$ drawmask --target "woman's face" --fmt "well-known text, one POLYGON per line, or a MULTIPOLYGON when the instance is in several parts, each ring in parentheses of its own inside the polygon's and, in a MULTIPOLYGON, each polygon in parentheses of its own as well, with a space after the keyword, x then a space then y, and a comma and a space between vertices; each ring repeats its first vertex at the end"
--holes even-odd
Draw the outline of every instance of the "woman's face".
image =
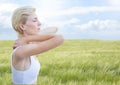
POLYGON ((37 14, 30 14, 32 15, 28 16, 26 23, 24 25, 24 33, 26 33, 28 35, 33 35, 37 33, 39 33, 41 24, 36 15, 37 14))

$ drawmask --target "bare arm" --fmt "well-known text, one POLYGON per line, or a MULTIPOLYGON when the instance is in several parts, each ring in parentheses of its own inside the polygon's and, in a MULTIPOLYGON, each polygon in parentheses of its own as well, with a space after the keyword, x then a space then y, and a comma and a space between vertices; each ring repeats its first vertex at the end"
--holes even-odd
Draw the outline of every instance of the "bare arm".
POLYGON ((14 49, 19 46, 22 45, 28 44, 30 42, 39 42, 44 41, 53 37, 57 31, 58 30, 57 27, 48 27, 45 29, 40 31, 40 33, 37 33, 39 34, 29 36, 16 40, 13 46, 13 50, 14 49))
POLYGON ((58 28, 56 27, 48 27, 45 29, 41 30, 39 34, 43 35, 50 34, 55 34, 57 32, 58 28))
POLYGON ((21 41, 26 42, 28 44, 30 42, 39 42, 47 40, 55 36, 53 35, 48 34, 44 35, 42 35, 38 34, 40 35, 36 34, 38 35, 33 35, 27 36, 23 38, 21 38, 21 41))
MULTIPOLYGON (((39 54, 45 52, 58 46, 63 43, 64 40, 62 36, 60 35, 56 35, 52 36, 52 37, 47 39, 47 40, 40 42, 39 42, 35 44, 26 44, 17 49, 14 55, 21 58, 28 57, 30 56, 39 54)), ((40 37, 35 38, 37 37, 31 36, 31 37, 22 39, 23 41, 28 42, 39 40, 38 38, 40 37)))
POLYGON ((55 27, 49 27, 45 29, 40 31, 40 33, 35 35, 28 36, 23 38, 25 40, 22 40, 27 42, 25 43, 34 42, 39 42, 47 40, 53 37, 57 31, 57 28, 55 27))

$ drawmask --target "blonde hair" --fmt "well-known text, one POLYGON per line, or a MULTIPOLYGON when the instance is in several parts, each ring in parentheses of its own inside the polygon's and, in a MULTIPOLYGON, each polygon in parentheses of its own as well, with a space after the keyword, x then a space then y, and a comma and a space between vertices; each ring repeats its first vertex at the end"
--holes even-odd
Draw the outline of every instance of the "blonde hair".
POLYGON ((18 8, 13 12, 12 19, 12 26, 16 32, 20 35, 24 34, 23 33, 23 30, 21 29, 19 25, 20 23, 25 24, 28 16, 29 16, 33 13, 34 13, 36 9, 30 6, 26 6, 18 8))

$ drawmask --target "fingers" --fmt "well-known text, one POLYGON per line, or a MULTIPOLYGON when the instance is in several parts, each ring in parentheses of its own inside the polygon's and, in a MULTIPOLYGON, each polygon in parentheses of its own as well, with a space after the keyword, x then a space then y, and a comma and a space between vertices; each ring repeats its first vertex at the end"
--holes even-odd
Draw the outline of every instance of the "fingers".
POLYGON ((28 44, 21 39, 18 39, 18 41, 17 39, 13 45, 13 49, 17 48, 15 47, 21 46, 26 44, 28 44))
POLYGON ((18 46, 17 41, 17 39, 13 45, 13 49, 14 49, 18 46))
POLYGON ((17 45, 13 45, 13 49, 14 49, 19 46, 17 45))
POLYGON ((20 46, 19 40, 16 40, 14 44, 13 45, 13 49, 14 49, 19 46, 20 46))

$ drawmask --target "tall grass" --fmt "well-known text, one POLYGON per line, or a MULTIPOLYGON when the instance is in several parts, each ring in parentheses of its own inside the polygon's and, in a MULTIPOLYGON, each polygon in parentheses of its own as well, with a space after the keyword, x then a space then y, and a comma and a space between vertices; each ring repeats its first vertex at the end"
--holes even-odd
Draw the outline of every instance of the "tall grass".
MULTIPOLYGON (((47 52, 39 55, 38 54, 38 58, 41 64, 41 68, 40 73, 38 79, 38 85, 120 85, 120 41, 111 41, 93 40, 66 40, 63 45, 47 52)), ((0 85, 10 85, 11 83, 11 77, 10 64, 9 59, 12 48, 11 47, 13 43, 13 41, 0 41, 0 85)))

